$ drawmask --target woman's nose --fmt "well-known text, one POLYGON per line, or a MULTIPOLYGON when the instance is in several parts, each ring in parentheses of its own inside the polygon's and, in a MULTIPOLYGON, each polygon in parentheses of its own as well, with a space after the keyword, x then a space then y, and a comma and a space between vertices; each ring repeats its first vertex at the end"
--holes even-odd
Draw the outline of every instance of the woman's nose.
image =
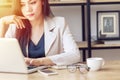
POLYGON ((26 5, 26 11, 28 12, 32 11, 32 9, 30 5, 28 5, 30 4, 26 5))

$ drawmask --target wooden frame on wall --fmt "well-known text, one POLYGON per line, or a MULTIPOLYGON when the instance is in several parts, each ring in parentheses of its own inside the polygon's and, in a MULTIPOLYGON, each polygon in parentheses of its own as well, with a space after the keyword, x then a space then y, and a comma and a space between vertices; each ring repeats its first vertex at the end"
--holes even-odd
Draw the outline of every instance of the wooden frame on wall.
POLYGON ((100 40, 116 40, 120 39, 120 30, 119 25, 120 27, 119 18, 120 12, 118 11, 97 11, 97 39, 100 40))

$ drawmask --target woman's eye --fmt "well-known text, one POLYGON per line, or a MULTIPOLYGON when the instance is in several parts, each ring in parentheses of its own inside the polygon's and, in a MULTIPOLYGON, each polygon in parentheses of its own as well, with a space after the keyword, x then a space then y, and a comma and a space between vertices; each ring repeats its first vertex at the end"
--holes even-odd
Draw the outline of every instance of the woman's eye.
POLYGON ((34 2, 30 2, 30 4, 36 4, 36 1, 32 1, 34 2))

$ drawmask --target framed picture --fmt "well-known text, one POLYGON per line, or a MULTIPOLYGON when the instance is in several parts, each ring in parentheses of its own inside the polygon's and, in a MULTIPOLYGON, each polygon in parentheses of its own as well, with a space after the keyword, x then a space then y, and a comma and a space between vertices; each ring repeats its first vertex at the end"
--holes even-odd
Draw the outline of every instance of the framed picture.
POLYGON ((97 39, 100 40, 115 40, 120 39, 120 31, 119 24, 120 26, 119 17, 119 11, 97 11, 97 39))

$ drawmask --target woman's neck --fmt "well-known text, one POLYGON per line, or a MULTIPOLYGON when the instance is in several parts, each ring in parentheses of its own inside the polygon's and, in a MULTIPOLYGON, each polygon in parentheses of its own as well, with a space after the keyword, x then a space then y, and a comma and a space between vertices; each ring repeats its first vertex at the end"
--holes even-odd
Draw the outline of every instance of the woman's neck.
POLYGON ((43 27, 44 23, 44 18, 42 17, 36 20, 32 21, 30 21, 30 22, 32 26, 32 28, 41 27, 43 27))

